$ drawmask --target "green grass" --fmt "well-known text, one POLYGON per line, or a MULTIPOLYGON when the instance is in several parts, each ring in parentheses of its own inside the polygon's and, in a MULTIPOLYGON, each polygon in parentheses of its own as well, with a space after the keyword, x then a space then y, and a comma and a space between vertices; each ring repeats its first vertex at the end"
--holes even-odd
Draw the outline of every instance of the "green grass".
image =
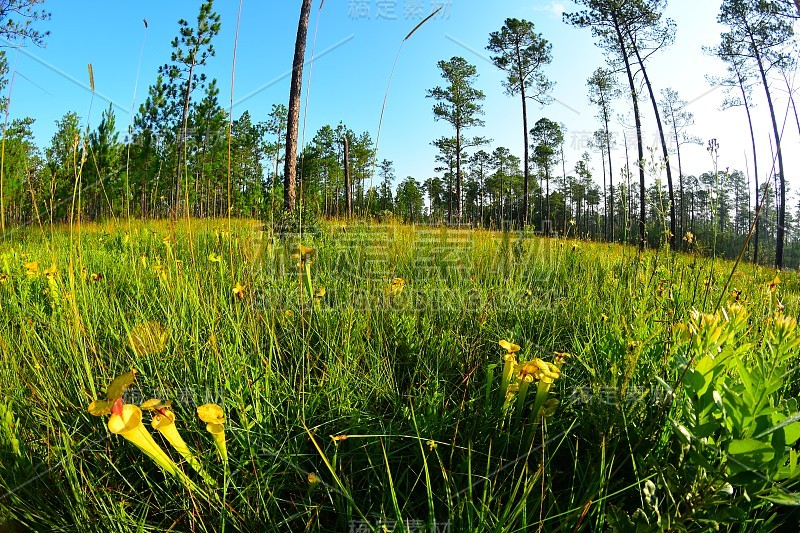
MULTIPOLYGON (((79 231, 31 229, 10 234, 0 246, 4 276, 0 290, 0 522, 36 531, 346 531, 351 527, 465 531, 629 530, 644 515, 651 530, 705 530, 714 519, 723 528, 764 531, 798 523, 790 508, 744 492, 744 481, 727 500, 718 496, 720 483, 734 478, 718 463, 705 464, 680 445, 673 425, 691 423, 691 401, 680 389, 672 402, 662 386, 680 382, 692 347, 678 332, 693 308, 711 314, 720 298, 724 308, 738 298, 751 315, 739 338, 755 343, 746 357, 756 357, 780 303, 783 315, 797 315, 798 277, 784 272, 775 291, 769 289, 775 271, 741 264, 723 294, 732 263, 657 250, 640 255, 630 248, 515 234, 326 222, 319 236, 274 237, 254 221, 214 221, 85 224, 79 231), (115 377, 133 368, 139 372, 125 399, 134 404, 153 396, 173 402, 178 429, 216 483, 212 488, 153 430, 154 437, 199 487, 191 491, 118 435, 86 410, 115 377), (532 392, 519 410, 516 399, 503 411, 501 338, 520 344, 519 361, 571 353, 550 393, 561 401, 553 417, 537 425, 532 392), (226 411, 229 466, 225 470, 194 407, 212 401, 226 411), (136 353, 128 340, 132 329, 156 321, 169 333, 164 345, 136 353), (317 250, 310 268, 312 289, 325 288, 324 296, 312 300, 292 253, 299 240, 317 250), (734 506, 745 508, 745 517, 724 517, 721 511, 734 506), (406 280, 400 291, 389 290, 393 277, 406 280), (655 485, 655 497, 642 492, 648 479, 655 485), (43 272, 53 264, 57 273, 49 278, 43 272), (37 260, 38 274, 25 265, 37 260)), ((799 380, 789 375, 775 397, 797 397, 799 380)), ((797 479, 782 483, 792 493, 797 479)))

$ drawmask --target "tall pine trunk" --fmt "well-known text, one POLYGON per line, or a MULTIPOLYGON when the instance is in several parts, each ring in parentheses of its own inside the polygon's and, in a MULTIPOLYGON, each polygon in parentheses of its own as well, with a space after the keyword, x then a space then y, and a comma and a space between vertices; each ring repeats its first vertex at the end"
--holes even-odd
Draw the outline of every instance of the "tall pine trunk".
POLYGON ((461 135, 460 128, 456 128, 456 154, 455 158, 456 170, 456 200, 455 204, 456 216, 456 221, 459 225, 461 222, 462 211, 461 190, 462 186, 461 163, 461 135))
POLYGON ((632 35, 628 32, 631 42, 631 46, 635 54, 647 88, 653 108, 662 148, 662 152, 666 168, 670 209, 670 231, 669 242, 671 249, 676 250, 676 223, 675 200, 671 168, 661 119, 656 99, 647 72, 640 54, 632 35))
POLYGON ((602 232, 602 237, 603 241, 608 241, 608 219, 609 213, 608 208, 609 204, 607 194, 606 168, 606 162, 605 155, 601 146, 600 152, 601 158, 601 166, 603 174, 603 190, 604 212, 604 216, 602 232))
MULTIPOLYGON (((522 77, 522 72, 517 72, 520 79, 520 90, 522 105, 524 148, 524 182, 523 211, 521 219, 523 229, 527 225, 529 213, 529 179, 530 173, 528 131, 528 127, 527 106, 525 90, 525 84, 522 77)), ((522 64, 519 40, 516 44, 517 60, 517 66, 522 64)))
MULTIPOLYGON (((608 198, 605 208, 605 215, 607 220, 603 230, 604 239, 614 242, 615 238, 614 225, 614 197, 613 174, 613 165, 611 155, 611 143, 609 127, 608 104, 605 99, 605 95, 601 92, 601 108, 603 116, 605 141, 607 154, 609 189, 608 197, 606 197, 605 178, 605 169, 604 172, 604 200, 608 198), (607 227, 610 221, 610 226, 607 233, 607 227), (610 233, 610 239, 608 238, 610 233)), ((601 158, 606 158, 601 148, 601 158)), ((605 159, 603 159, 603 166, 605 166, 605 159)))
POLYGON ((284 209, 289 212, 293 212, 296 204, 297 156, 300 106, 301 100, 302 77, 311 5, 311 0, 303 0, 296 39, 287 120, 286 149, 284 180, 284 209))
POLYGON ((349 159, 349 141, 347 135, 343 136, 344 152, 343 156, 344 162, 344 178, 345 200, 345 206, 346 218, 351 218, 353 214, 352 188, 349 159))
POLYGON ((780 197, 776 241, 776 246, 775 267, 779 269, 783 267, 783 258, 785 235, 785 201, 786 193, 785 176, 781 145, 781 138, 776 119, 772 97, 767 80, 762 58, 755 43, 754 38, 748 25, 747 28, 751 43, 752 49, 756 59, 766 95, 775 138, 776 147, 779 171, 779 193, 780 197))
POLYGON ((640 251, 644 250, 646 243, 646 211, 645 200, 646 196, 645 185, 644 155, 641 120, 638 102, 638 97, 631 67, 616 12, 612 15, 617 36, 618 44, 620 48, 620 53, 623 58, 628 79, 633 107, 637 139, 638 158, 637 165, 639 172, 640 191, 639 232, 639 243, 638 247, 640 251))
MULTIPOLYGON (((747 97, 747 93, 744 86, 744 81, 738 68, 735 64, 734 66, 737 78, 748 120, 749 129, 753 153, 754 176, 755 182, 755 202, 756 210, 759 205, 759 180, 756 144, 752 119, 749 102, 747 97)), ((754 251, 753 254, 753 263, 758 264, 760 220, 756 219, 753 240, 754 251)))
POLYGON ((685 233, 684 227, 685 223, 685 202, 684 185, 682 169, 682 163, 680 149, 680 143, 678 133, 676 118, 674 114, 674 106, 671 106, 671 116, 673 127, 673 132, 675 140, 679 175, 679 188, 680 208, 678 228, 676 236, 680 236, 682 238, 685 233))
MULTIPOLYGON (((186 92, 184 104, 182 111, 179 151, 177 158, 177 163, 178 177, 177 182, 179 191, 180 185, 180 176, 185 172, 185 185, 184 183, 185 205, 184 207, 187 220, 189 217, 189 186, 188 163, 188 148, 187 144, 189 107, 192 88, 191 84, 196 63, 195 58, 196 50, 192 53, 191 60, 191 64, 186 85, 186 92)), ((180 197, 178 192, 177 202, 180 203, 180 197)), ((176 214, 180 211, 176 209, 176 214)))
MULTIPOLYGON (((561 147, 562 173, 562 185, 564 189, 564 196, 562 200, 563 208, 563 215, 562 219, 563 223, 563 232, 566 237, 567 229, 567 220, 566 197, 566 172, 564 152, 564 143, 562 139, 561 147)), ((605 181, 605 173, 604 175, 604 183, 605 181)))
POLYGON ((604 115, 606 138, 606 145, 609 168, 608 170, 609 184, 609 200, 610 222, 610 241, 615 242, 615 228, 614 205, 615 197, 614 193, 613 170, 613 165, 611 155, 610 137, 608 123, 609 122, 607 114, 604 111, 604 115))

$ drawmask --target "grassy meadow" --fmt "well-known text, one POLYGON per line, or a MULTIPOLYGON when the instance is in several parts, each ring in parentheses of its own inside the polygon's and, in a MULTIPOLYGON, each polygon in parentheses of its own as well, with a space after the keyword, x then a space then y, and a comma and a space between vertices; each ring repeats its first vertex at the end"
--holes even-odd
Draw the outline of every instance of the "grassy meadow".
POLYGON ((791 530, 798 527, 798 345, 798 275, 714 259, 700 252, 710 243, 692 243, 693 253, 676 255, 665 248, 638 254, 634 248, 525 234, 331 221, 304 235, 273 235, 258 221, 196 220, 92 224, 8 232, 0 246, 0 520, 0 531, 624 531, 791 530), (183 449, 150 422, 167 417, 183 437, 183 449), (138 420, 138 407, 153 397, 162 401, 138 420), (198 418, 198 406, 218 405, 223 412, 198 418))

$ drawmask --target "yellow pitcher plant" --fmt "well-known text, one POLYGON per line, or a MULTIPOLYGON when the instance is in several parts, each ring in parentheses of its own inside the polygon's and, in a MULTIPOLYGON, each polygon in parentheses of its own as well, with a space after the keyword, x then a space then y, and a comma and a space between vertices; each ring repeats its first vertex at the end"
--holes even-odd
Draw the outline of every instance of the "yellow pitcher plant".
POLYGON ((223 463, 227 466, 228 459, 224 428, 225 419, 223 410, 219 405, 213 404, 205 404, 197 408, 198 417, 207 424, 206 428, 213 437, 220 457, 223 463))
POLYGON ((120 408, 114 408, 108 422, 108 428, 112 433, 120 435, 135 445, 149 457, 164 471, 178 478, 191 490, 198 489, 195 485, 178 467, 155 441, 142 423, 142 411, 137 405, 125 404, 120 408))
POLYGON ((316 249, 302 245, 298 243, 291 254, 291 258, 296 261, 301 284, 305 286, 310 299, 313 300, 314 296, 314 291, 311 279, 311 264, 314 260, 316 256, 316 249))
POLYGON ((556 352, 553 362, 545 361, 538 357, 522 363, 518 362, 516 355, 520 350, 520 346, 502 339, 498 344, 504 349, 503 359, 504 365, 501 383, 500 394, 504 411, 511 407, 514 396, 516 396, 516 424, 521 421, 526 400, 531 386, 535 384, 535 396, 532 409, 534 420, 534 426, 543 418, 548 418, 553 415, 558 405, 558 400, 549 397, 553 383, 561 376, 561 367, 569 354, 556 352))
POLYGON ((504 364, 501 382, 501 395, 505 396, 507 392, 514 371, 517 365, 516 352, 520 351, 520 346, 512 343, 506 340, 500 340, 498 344, 507 352, 503 356, 504 364))
POLYGON ((191 480, 155 441, 142 422, 142 409, 156 411, 152 421, 153 428, 160 432, 167 440, 203 478, 208 484, 213 485, 213 481, 199 463, 175 427, 175 417, 168 402, 163 403, 156 399, 149 400, 140 407, 132 404, 124 404, 123 397, 126 389, 134 382, 137 371, 134 369, 115 378, 107 388, 105 400, 95 399, 88 407, 89 413, 95 416, 110 415, 107 426, 110 432, 121 436, 136 446, 156 463, 161 470, 176 477, 190 490, 197 490, 197 486, 191 480))
POLYGON ((201 475, 206 483, 213 486, 215 484, 213 480, 203 468, 186 443, 179 433, 175 424, 175 413, 166 405, 157 399, 151 399, 140 406, 142 410, 153 410, 157 413, 153 416, 151 423, 152 427, 161 433, 161 434, 197 473, 201 475))

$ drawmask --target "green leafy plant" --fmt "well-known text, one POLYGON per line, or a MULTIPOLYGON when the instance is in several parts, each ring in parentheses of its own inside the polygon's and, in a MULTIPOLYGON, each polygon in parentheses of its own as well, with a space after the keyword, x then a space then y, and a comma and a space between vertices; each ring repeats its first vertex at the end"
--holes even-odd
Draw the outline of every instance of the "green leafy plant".
POLYGON ((800 478, 797 443, 800 438, 800 415, 796 399, 785 396, 785 390, 800 343, 796 319, 778 313, 767 319, 758 340, 753 343, 750 329, 756 327, 745 308, 734 303, 724 313, 706 314, 693 310, 687 323, 678 325, 675 341, 677 347, 676 366, 685 369, 682 392, 676 395, 676 409, 671 421, 674 436, 679 447, 677 462, 659 467, 661 483, 651 483, 645 487, 650 509, 641 509, 627 520, 619 519, 620 524, 637 521, 660 527, 669 525, 680 529, 715 528, 746 519, 752 510, 769 502, 785 505, 800 505, 795 489, 800 478))
POLYGON ((13 454, 17 456, 21 455, 19 440, 16 435, 16 428, 19 424, 18 420, 15 416, 13 410, 13 406, 10 401, 9 403, 0 403, 0 447, 9 449, 13 454))

